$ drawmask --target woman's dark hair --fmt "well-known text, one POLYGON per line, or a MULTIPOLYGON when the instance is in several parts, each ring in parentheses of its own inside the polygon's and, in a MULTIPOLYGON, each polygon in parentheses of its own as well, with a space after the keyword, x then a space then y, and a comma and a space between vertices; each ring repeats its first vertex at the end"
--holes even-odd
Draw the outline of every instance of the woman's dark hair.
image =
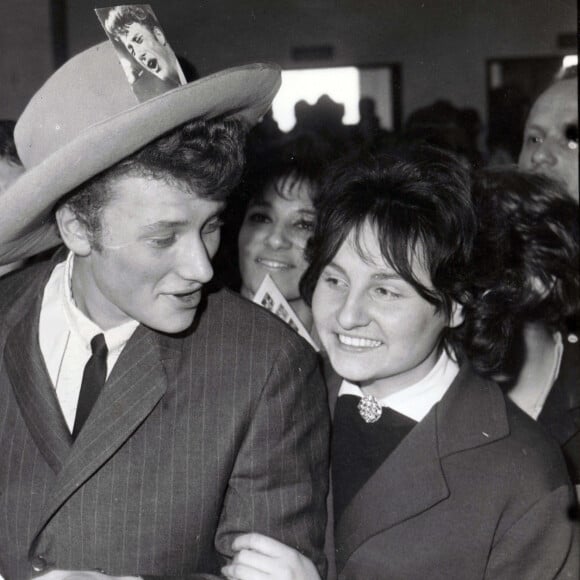
POLYGON ((324 173, 330 164, 336 157, 336 153, 332 145, 324 138, 312 132, 305 131, 300 133, 284 137, 266 149, 260 148, 259 152, 248 151, 248 163, 242 181, 239 193, 241 202, 246 205, 254 199, 259 198, 270 184, 274 184, 279 195, 284 196, 283 191, 287 191, 293 184, 303 182, 310 184, 314 202, 320 188, 324 173))
POLYGON ((226 120, 220 119, 208 120, 199 119, 185 124, 167 133, 130 156, 76 188, 58 204, 67 204, 91 233, 96 250, 100 248, 99 241, 101 225, 101 213, 113 194, 112 184, 120 177, 128 176, 145 177, 183 185, 189 192, 201 197, 221 201, 226 199, 239 182, 243 171, 246 128, 241 121, 233 119, 226 120))
MULTIPOLYGON (((301 294, 310 305, 315 286, 324 268, 333 258, 350 233, 354 231, 356 240, 365 224, 369 223, 376 229, 381 252, 388 264, 426 300, 449 316, 453 302, 464 303, 469 282, 467 275, 476 226, 475 214, 470 199, 470 177, 468 172, 452 154, 429 147, 411 147, 376 156, 367 156, 337 165, 326 180, 316 204, 317 226, 306 251, 310 265, 301 282, 301 294), (413 273, 413 259, 418 259, 431 277, 432 289, 423 285, 413 273)), ((446 346, 457 348, 454 329, 447 329, 443 338, 446 346)), ((359 247, 359 253, 365 260, 364 249, 359 247)))
MULTIPOLYGON (((556 328, 580 309, 579 237, 578 206, 569 196, 562 185, 543 175, 523 172, 514 168, 497 168, 482 171, 475 177, 473 189, 474 201, 479 220, 479 227, 472 264, 473 294, 474 299, 466 312, 466 323, 462 329, 472 350, 468 355, 498 360, 494 351, 503 352, 515 348, 522 327, 526 322, 539 321, 556 328)), ((499 370, 489 363, 489 372, 501 370, 501 376, 508 380, 511 371, 503 366, 499 370)), ((517 358, 510 354, 505 360, 517 358)))

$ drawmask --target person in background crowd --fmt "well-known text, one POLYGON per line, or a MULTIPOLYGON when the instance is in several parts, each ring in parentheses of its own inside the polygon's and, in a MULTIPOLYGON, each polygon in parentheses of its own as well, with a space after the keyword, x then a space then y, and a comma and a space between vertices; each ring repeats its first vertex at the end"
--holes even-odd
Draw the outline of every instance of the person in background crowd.
POLYGON ((578 140, 578 82, 577 65, 563 70, 553 83, 540 95, 533 105, 526 122, 522 147, 518 163, 520 168, 539 173, 563 181, 570 196, 578 203, 579 199, 579 163, 578 140))
POLYGON ((299 281, 308 266, 303 253, 314 228, 314 201, 319 191, 323 173, 333 157, 332 146, 322 138, 312 133, 302 133, 271 146, 269 150, 250 161, 237 206, 232 204, 230 214, 233 218, 242 217, 242 222, 237 224, 233 221, 228 225, 233 233, 237 232, 237 247, 241 294, 251 300, 268 273, 308 331, 312 325, 311 311, 300 296, 299 281))
POLYGON ((479 129, 478 124, 479 118, 477 112, 473 109, 459 109, 450 102, 443 100, 438 100, 430 105, 413 111, 407 119, 402 137, 408 142, 418 144, 422 143, 449 151, 455 155, 468 167, 476 168, 481 166, 482 160, 481 155, 478 149, 477 136, 479 129))
MULTIPOLYGON (((0 194, 25 171, 19 159, 14 140, 14 130, 15 122, 10 120, 0 120, 0 194)), ((0 265, 0 276, 10 272, 20 267, 24 263, 21 261, 16 261, 8 264, 0 265)))
POLYGON ((242 174, 245 130, 267 111, 281 81, 276 66, 259 64, 237 67, 137 104, 112 45, 108 41, 78 54, 52 75, 30 102, 16 125, 16 141, 26 172, 3 193, 0 220, 0 261, 23 258, 64 242, 50 261, 28 267, 0 281, 0 456, 0 573, 8 580, 36 577, 46 579, 151 577, 201 579, 216 578, 232 554, 232 541, 242 532, 263 531, 311 558, 322 575, 326 569, 323 550, 328 469, 328 408, 315 352, 286 325, 230 291, 210 292, 207 286, 213 274, 211 259, 219 245, 221 217, 227 198, 242 174))
POLYGON ((473 321, 473 332, 477 333, 478 324, 496 324, 503 330, 495 347, 508 353, 495 376, 518 406, 547 429, 560 445, 565 456, 573 483, 580 486, 580 350, 577 329, 570 329, 567 324, 580 312, 580 276, 579 229, 576 204, 570 197, 564 186, 544 175, 510 169, 485 170, 475 179, 474 198, 480 225, 476 239, 473 266, 477 276, 476 298, 473 302, 474 310, 468 318, 473 321))
POLYGON ((530 99, 524 92, 519 84, 509 82, 499 87, 493 88, 489 91, 488 104, 488 124, 485 138, 487 151, 486 166, 493 167, 516 164, 521 149, 522 141, 522 132, 530 107, 530 99))
MULTIPOLYGON (((567 512, 575 499, 560 450, 543 429, 503 395, 498 384, 479 375, 501 362, 501 351, 493 361, 470 348, 471 358, 465 355, 470 340, 493 346, 501 329, 481 324, 477 336, 464 335, 463 328, 471 295, 470 259, 476 230, 476 216, 470 198, 470 175, 454 157, 442 152, 424 149, 366 158, 339 166, 324 185, 317 206, 317 223, 308 252, 311 263, 301 283, 305 299, 312 302, 314 320, 321 341, 338 376, 329 383, 330 406, 333 413, 331 511, 334 517, 334 549, 329 541, 330 578, 357 580, 400 578, 405 580, 487 578, 496 580, 578 578, 578 537, 567 512)), ((238 553, 226 570, 228 578, 239 580, 271 577, 262 573, 280 549, 259 534, 239 536, 233 544, 238 553)))

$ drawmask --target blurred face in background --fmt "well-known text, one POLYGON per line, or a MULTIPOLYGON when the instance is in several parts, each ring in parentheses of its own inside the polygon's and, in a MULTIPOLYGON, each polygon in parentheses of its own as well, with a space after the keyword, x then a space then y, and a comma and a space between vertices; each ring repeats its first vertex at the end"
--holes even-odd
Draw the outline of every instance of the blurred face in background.
POLYGON ((576 78, 557 82, 542 94, 534 104, 526 122, 523 145, 519 158, 519 166, 524 169, 539 173, 564 182, 569 194, 578 202, 579 197, 578 156, 578 92, 576 78))
POLYGON ((307 266, 304 256, 305 246, 313 231, 315 215, 311 197, 312 188, 309 183, 302 180, 295 180, 290 177, 277 180, 266 187, 263 194, 250 201, 238 238, 239 260, 242 283, 242 294, 251 300, 267 273, 272 278, 288 302, 301 301, 299 289, 299 281, 307 266))

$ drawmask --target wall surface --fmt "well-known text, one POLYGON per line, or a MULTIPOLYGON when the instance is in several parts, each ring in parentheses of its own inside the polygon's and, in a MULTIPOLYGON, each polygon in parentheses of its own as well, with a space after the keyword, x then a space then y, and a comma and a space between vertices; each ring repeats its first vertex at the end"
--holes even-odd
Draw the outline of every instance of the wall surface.
MULTIPOLYGON (((576 3, 572 0, 379 0, 285 0, 279 3, 268 0, 224 0, 202 1, 164 0, 152 4, 176 51, 187 56, 202 74, 237 64, 257 60, 272 60, 284 67, 296 67, 302 65, 291 59, 291 47, 329 44, 335 47, 335 58, 331 61, 314 61, 314 65, 338 65, 401 62, 403 78, 403 111, 404 115, 439 98, 447 98, 459 106, 475 106, 483 114, 485 107, 485 63, 487 58, 558 54, 557 35, 576 30, 576 3)), ((69 49, 76 51, 103 36, 89 10, 93 3, 86 0, 69 1, 69 22, 79 22, 79 27, 69 27, 69 49), (98 34, 90 36, 95 28, 98 34)))
MULTIPOLYGON (((574 32, 578 23, 575 0, 394 0, 235 0, 149 0, 176 52, 187 57, 203 75, 226 67, 253 61, 267 60, 277 62, 283 67, 318 66, 399 62, 402 66, 404 115, 439 98, 449 99, 458 106, 474 106, 485 116, 486 59, 567 53, 557 45, 557 34, 574 32), (292 47, 333 45, 334 57, 330 60, 301 63, 292 60, 292 47)), ((0 97, 0 116, 18 109, 15 102, 33 91, 50 69, 49 38, 48 0, 2 0, 3 27, 10 31, 9 39, 2 39, 1 79, 9 78, 9 89, 14 92, 14 98, 0 97), (17 59, 21 64, 15 67, 11 59, 17 59)), ((71 55, 105 38, 93 11, 94 6, 111 6, 112 1, 67 0, 65 7, 68 34, 63 41, 71 55)))
POLYGON ((16 119, 31 96, 54 69, 52 36, 49 0, 0 0, 0 119, 16 119))

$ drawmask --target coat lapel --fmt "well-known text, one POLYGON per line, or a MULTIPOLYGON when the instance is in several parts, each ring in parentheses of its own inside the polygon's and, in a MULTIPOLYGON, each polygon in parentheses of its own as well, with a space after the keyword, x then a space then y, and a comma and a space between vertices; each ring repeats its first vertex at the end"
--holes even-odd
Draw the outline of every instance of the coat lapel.
MULTIPOLYGON (((7 337, 4 355, 6 370, 23 417, 29 431, 44 458, 55 473, 60 471, 70 452, 72 441, 40 350, 38 335, 38 323, 42 294, 37 287, 31 287, 30 292, 37 293, 37 297, 23 296, 22 302, 27 308, 23 317, 15 321, 7 337)), ((43 276, 39 288, 43 289, 46 282, 43 276)), ((51 266, 48 275, 53 270, 51 266)))
POLYGON ((429 508, 447 497, 449 493, 441 467, 437 447, 437 433, 435 412, 431 413, 415 427, 379 468, 353 499, 337 524, 335 535, 335 544, 337 567, 339 571, 343 568, 350 555, 368 538, 383 530, 387 529, 429 508))
POLYGON ((40 533, 46 523, 71 495, 107 461, 131 435, 152 411, 166 391, 172 363, 180 355, 180 345, 175 340, 139 326, 127 344, 108 379, 102 392, 58 475, 52 494, 46 504, 37 532, 40 533))
POLYGON ((335 545, 337 569, 342 570, 351 554, 369 538, 429 509, 449 496, 450 491, 447 485, 441 460, 448 455, 490 443, 508 435, 509 430, 504 399, 497 385, 476 376, 468 364, 464 364, 444 397, 408 435, 366 483, 345 510, 335 529, 335 545))

